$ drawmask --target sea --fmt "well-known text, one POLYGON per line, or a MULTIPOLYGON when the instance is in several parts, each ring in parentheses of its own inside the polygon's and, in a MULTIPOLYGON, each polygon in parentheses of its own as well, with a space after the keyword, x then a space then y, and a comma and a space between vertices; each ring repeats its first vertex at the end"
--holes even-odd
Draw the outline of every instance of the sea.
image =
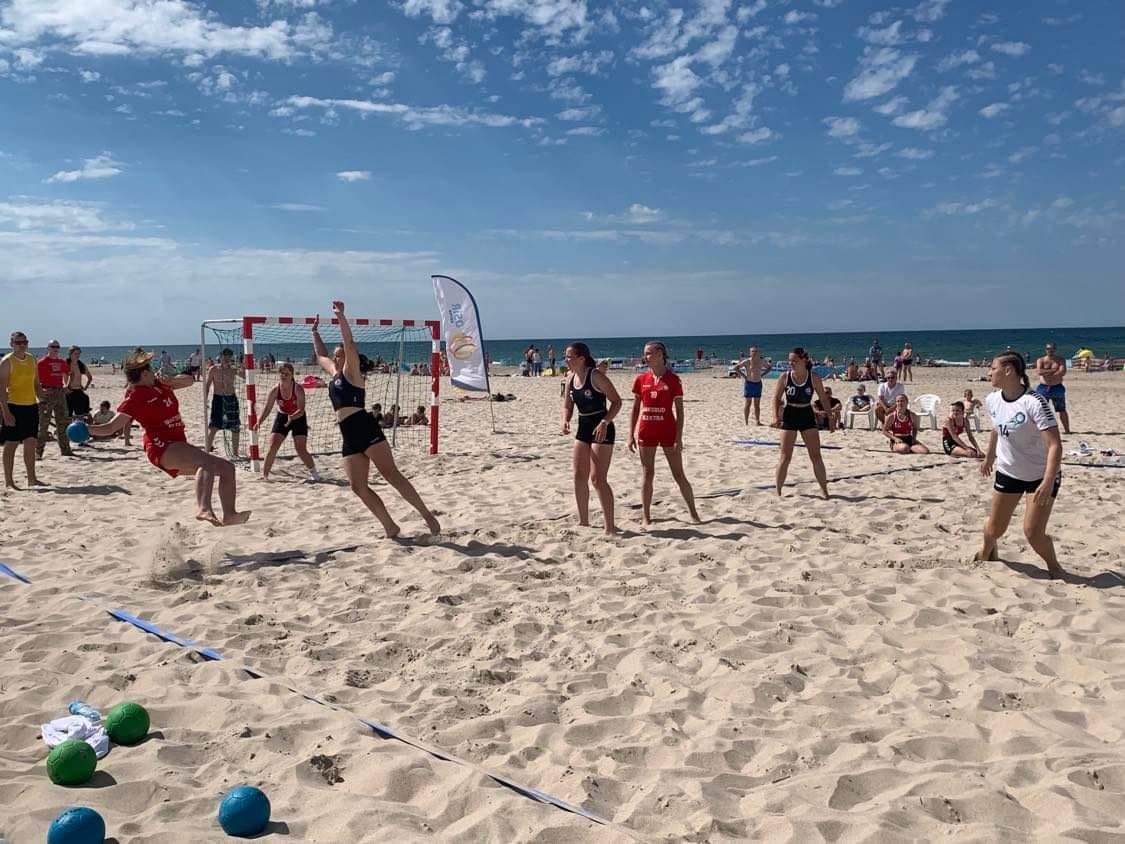
MULTIPOLYGON (((564 346, 579 339, 587 343, 596 359, 639 360, 645 340, 658 339, 666 344, 671 360, 692 360, 701 348, 705 358, 725 363, 743 357, 751 343, 757 345, 763 356, 784 361, 791 348, 802 346, 816 362, 830 356, 839 366, 853 358, 862 363, 875 336, 879 338, 885 362, 891 362, 909 339, 917 359, 962 363, 972 360, 990 360, 994 355, 1010 348, 1034 359, 1041 354, 1046 343, 1054 341, 1060 354, 1069 359, 1080 349, 1091 349, 1097 357, 1125 357, 1125 327, 1071 327, 1063 328, 1041 328, 863 332, 669 336, 661 337, 536 337, 512 339, 485 340, 485 350, 494 365, 518 365, 530 344, 539 347, 547 364, 547 350, 553 346, 560 363, 564 346)), ((259 356, 270 350, 279 360, 304 361, 311 355, 309 345, 280 342, 271 345, 255 344, 259 356)), ((121 361, 135 346, 83 346, 84 361, 121 361)), ((398 358, 396 342, 366 343, 360 341, 360 349, 370 356, 392 360, 398 358)), ((185 361, 195 345, 155 344, 146 346, 158 355, 166 349, 179 367, 185 361)), ((407 342, 404 360, 428 361, 429 343, 407 342)), ((229 345, 240 355, 240 342, 233 336, 208 340, 207 355, 214 358, 222 345, 229 345)))

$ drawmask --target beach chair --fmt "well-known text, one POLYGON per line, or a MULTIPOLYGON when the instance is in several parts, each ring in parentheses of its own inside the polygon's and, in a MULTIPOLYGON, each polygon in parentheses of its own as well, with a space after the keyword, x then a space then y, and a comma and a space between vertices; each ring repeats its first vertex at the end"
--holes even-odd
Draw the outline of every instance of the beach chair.
POLYGON ((868 430, 874 430, 876 427, 876 419, 874 406, 874 402, 870 403, 866 409, 862 410, 855 409, 849 400, 842 425, 846 428, 852 427, 852 419, 866 418, 868 423, 868 430))
POLYGON ((931 428, 936 430, 939 424, 938 415, 941 404, 941 400, 939 396, 931 394, 925 394, 916 399, 917 412, 921 420, 929 418, 931 428))

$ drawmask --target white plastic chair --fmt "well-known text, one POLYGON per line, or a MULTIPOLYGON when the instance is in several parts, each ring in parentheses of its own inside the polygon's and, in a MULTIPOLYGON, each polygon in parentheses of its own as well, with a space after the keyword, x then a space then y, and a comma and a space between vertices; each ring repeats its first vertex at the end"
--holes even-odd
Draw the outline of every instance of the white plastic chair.
POLYGON ((979 409, 974 409, 972 413, 966 413, 967 426, 975 427, 975 431, 978 433, 982 433, 982 424, 979 409))
POLYGON ((928 418, 930 421, 930 427, 936 430, 939 424, 938 415, 941 404, 941 400, 939 396, 931 394, 926 394, 916 398, 916 404, 918 408, 918 414, 921 420, 928 418))
POLYGON ((856 410, 849 400, 843 423, 844 427, 851 428, 853 418, 866 418, 868 423, 868 430, 874 430, 876 426, 876 419, 873 401, 865 410, 856 410))

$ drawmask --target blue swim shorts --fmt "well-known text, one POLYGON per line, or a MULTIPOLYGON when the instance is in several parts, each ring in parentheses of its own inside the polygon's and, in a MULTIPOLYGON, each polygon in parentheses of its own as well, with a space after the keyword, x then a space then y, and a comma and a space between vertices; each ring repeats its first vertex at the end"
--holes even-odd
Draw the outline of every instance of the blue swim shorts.
POLYGON ((1054 408, 1055 412, 1066 412, 1065 386, 1061 384, 1055 385, 1038 384, 1036 392, 1050 401, 1054 408))
POLYGON ((763 386, 761 381, 755 382, 744 380, 744 398, 749 399, 756 398, 760 398, 762 394, 763 386))

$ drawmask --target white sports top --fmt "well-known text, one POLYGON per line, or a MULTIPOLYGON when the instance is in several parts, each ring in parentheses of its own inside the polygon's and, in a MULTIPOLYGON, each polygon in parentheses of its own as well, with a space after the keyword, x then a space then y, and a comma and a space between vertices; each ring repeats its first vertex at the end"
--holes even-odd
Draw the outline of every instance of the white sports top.
POLYGON ((1025 482, 1034 482, 1043 478, 1047 463, 1046 449, 1042 442, 1040 432, 1050 428, 1057 428, 1057 422, 1048 400, 1035 392, 1026 392, 1014 401, 1005 401, 1001 391, 997 390, 986 397, 985 404, 997 434, 997 452, 996 467, 999 472, 1025 482))

